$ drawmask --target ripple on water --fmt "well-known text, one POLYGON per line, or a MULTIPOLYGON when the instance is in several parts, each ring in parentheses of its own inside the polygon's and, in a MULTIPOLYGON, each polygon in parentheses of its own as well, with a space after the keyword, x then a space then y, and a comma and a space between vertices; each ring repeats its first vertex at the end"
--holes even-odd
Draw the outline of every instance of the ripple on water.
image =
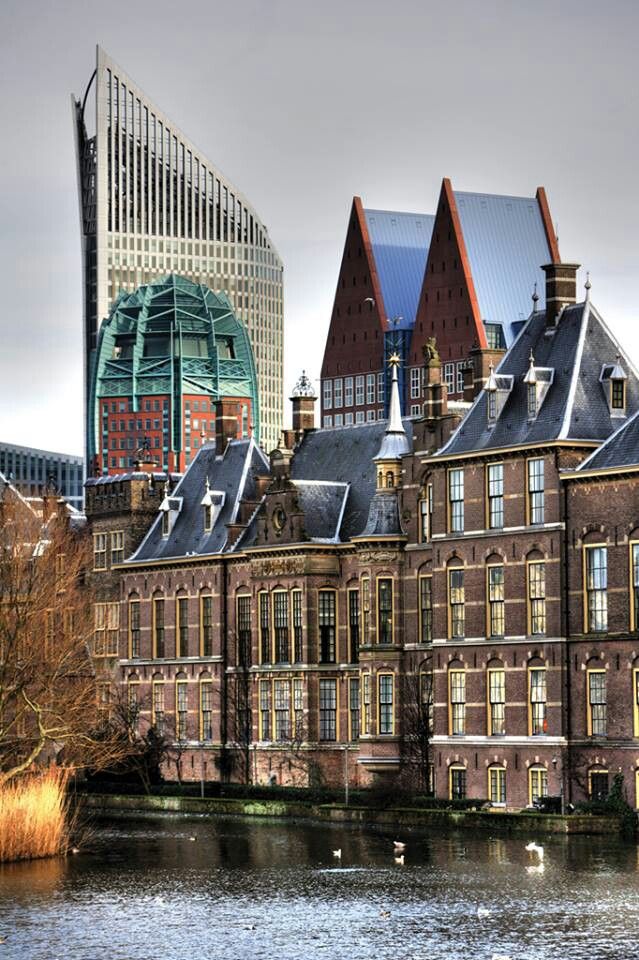
POLYGON ((562 957, 572 960, 625 960, 634 957, 639 904, 636 888, 637 853, 634 847, 595 838, 563 838, 546 842, 545 874, 529 875, 525 868, 533 862, 522 840, 480 837, 459 833, 436 838, 416 831, 408 834, 404 867, 394 864, 392 837, 379 831, 298 823, 263 823, 244 820, 159 819, 100 825, 94 832, 91 851, 68 860, 12 865, 0 870, 0 936, 7 935, 0 958, 86 960, 105 956, 110 960, 259 959, 295 960, 329 956, 350 960, 490 960, 495 953, 521 960, 562 957), (332 849, 342 847, 341 864, 333 865, 332 849))

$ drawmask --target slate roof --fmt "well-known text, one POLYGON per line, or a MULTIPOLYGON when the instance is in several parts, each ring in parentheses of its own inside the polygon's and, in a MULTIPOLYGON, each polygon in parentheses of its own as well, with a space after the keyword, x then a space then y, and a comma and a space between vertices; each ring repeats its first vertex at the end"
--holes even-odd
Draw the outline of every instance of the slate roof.
POLYGON ((502 324, 506 345, 511 346, 518 328, 529 315, 534 284, 536 281, 540 309, 545 309, 545 276, 540 266, 552 260, 538 201, 535 197, 518 197, 455 191, 454 194, 482 319, 486 323, 502 324))
POLYGON ((159 514, 131 561, 141 561, 218 553, 225 549, 227 538, 226 524, 235 521, 240 498, 254 499, 256 495, 254 479, 255 475, 269 473, 269 464, 261 450, 252 439, 230 441, 219 457, 213 444, 202 447, 175 489, 171 491, 171 500, 181 501, 181 507, 168 536, 162 536, 161 519, 159 514), (204 515, 202 503, 206 490, 206 477, 208 477, 211 493, 224 492, 224 503, 209 533, 204 530, 204 515))
POLYGON ((497 369, 498 375, 513 375, 513 386, 494 425, 488 423, 486 390, 480 393, 467 415, 448 441, 434 456, 441 457, 517 445, 531 445, 559 439, 604 441, 618 427, 619 419, 611 416, 603 386, 599 380, 603 363, 614 363, 617 354, 621 354, 627 374, 627 409, 630 416, 639 408, 639 376, 590 301, 564 308, 553 336, 546 336, 544 310, 532 315, 497 369), (527 416, 527 391, 523 378, 528 368, 531 348, 536 367, 554 368, 554 377, 535 420, 529 423, 527 416))
POLYGON ((381 287, 387 319, 401 317, 402 321, 395 326, 399 329, 413 329, 435 219, 434 215, 370 209, 364 209, 365 216, 381 287))
MULTIPOLYGON (((387 427, 386 420, 373 423, 337 428, 329 428, 313 431, 305 435, 292 460, 291 477, 294 481, 305 480, 324 480, 350 484, 338 538, 343 542, 362 533, 366 526, 370 504, 376 492, 376 473, 373 459, 377 454, 387 427)), ((406 419, 402 421, 412 447, 412 422, 406 419)))
POLYGON ((364 536, 386 536, 403 534, 403 531, 399 514, 399 503, 396 489, 383 489, 376 492, 370 504, 368 520, 364 532, 364 536))
POLYGON ((579 465, 575 473, 608 470, 613 471, 617 468, 639 467, 639 410, 621 425, 604 443, 579 465))
POLYGON ((325 542, 339 542, 339 533, 343 515, 349 492, 349 484, 314 480, 296 480, 294 484, 298 492, 300 506, 305 516, 305 527, 307 535, 313 540, 325 542))

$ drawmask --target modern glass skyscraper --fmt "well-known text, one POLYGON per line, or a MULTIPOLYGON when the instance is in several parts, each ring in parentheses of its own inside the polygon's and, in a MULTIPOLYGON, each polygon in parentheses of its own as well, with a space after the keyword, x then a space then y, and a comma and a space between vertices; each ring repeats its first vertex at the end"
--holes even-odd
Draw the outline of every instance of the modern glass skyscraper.
POLYGON ((244 196, 210 162, 98 46, 96 67, 81 101, 73 98, 83 254, 84 291, 85 399, 95 359, 98 329, 118 294, 174 272, 227 295, 238 317, 245 323, 252 341, 259 388, 259 440, 267 450, 277 446, 283 417, 283 266, 266 229, 244 196), (90 106, 94 101, 95 121, 89 121, 90 106))

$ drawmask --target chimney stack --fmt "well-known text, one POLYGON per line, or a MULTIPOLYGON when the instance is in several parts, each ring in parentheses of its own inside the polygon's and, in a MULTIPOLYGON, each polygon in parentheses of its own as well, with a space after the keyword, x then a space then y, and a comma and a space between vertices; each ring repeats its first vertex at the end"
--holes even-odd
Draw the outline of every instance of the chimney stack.
POLYGON ((296 435, 315 428, 315 415, 314 410, 316 399, 315 391, 310 380, 304 370, 294 387, 290 399, 292 403, 292 429, 296 435))
POLYGON ((572 263, 552 263, 541 266, 546 276, 546 329, 555 329, 559 315, 563 307, 576 303, 576 275, 580 265, 572 263))
POLYGON ((216 451, 218 455, 223 453, 228 442, 238 437, 238 404, 237 400, 221 399, 216 402, 215 407, 216 416, 215 421, 215 431, 216 451))

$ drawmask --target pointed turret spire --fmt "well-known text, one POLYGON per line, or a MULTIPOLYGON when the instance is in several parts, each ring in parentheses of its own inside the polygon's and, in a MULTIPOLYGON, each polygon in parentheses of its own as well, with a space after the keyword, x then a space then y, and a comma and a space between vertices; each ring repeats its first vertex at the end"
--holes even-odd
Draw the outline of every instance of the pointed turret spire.
POLYGON ((537 283, 535 280, 532 298, 533 308, 532 306, 533 313, 537 313, 539 297, 537 290, 537 283))
POLYGON ((398 459, 410 451, 410 446, 402 420, 398 381, 398 367, 401 359, 395 352, 389 359, 389 365, 391 369, 391 389, 388 424, 379 451, 374 460, 398 459))
POLYGON ((586 274, 586 280, 585 284, 586 296, 585 298, 588 302, 590 299, 590 292, 592 284, 591 285, 589 270, 586 274))
POLYGON ((532 349, 531 349, 529 357, 529 368, 527 372, 524 377, 524 383, 531 384, 537 384, 537 376, 535 368, 534 357, 532 349))

